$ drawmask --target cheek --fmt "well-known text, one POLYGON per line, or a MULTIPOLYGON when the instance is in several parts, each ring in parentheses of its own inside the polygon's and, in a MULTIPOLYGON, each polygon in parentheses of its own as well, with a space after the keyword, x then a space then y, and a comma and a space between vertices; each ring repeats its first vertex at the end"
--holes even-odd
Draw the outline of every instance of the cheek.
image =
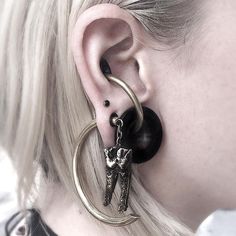
MULTIPOLYGON (((202 41, 198 41, 194 47, 194 55, 183 55, 188 58, 181 59, 180 66, 173 65, 165 61, 160 68, 153 63, 152 75, 157 75, 151 80, 155 81, 156 96, 150 104, 156 111, 160 111, 164 130, 164 138, 161 148, 156 157, 139 168, 145 185, 161 203, 172 211, 188 217, 189 212, 193 212, 200 219, 218 208, 236 208, 236 188, 236 92, 236 27, 234 27, 236 20, 235 14, 233 14, 234 21, 226 19, 229 15, 224 18, 224 23, 221 19, 214 24, 215 28, 207 28, 207 38, 202 41)), ((158 58, 154 61, 158 66, 158 58)))
MULTIPOLYGON (((198 66, 194 73, 170 78, 161 88, 158 101, 163 119, 165 130, 165 140, 162 159, 166 163, 177 169, 176 176, 191 179, 195 186, 201 186, 204 192, 209 192, 219 199, 224 199, 218 190, 220 189, 229 193, 233 192, 232 185, 236 185, 236 85, 236 57, 234 61, 229 59, 222 61, 221 57, 214 57, 214 60, 210 58, 198 66)), ((236 192, 234 191, 234 195, 236 198, 236 192)))
POLYGON ((172 74, 160 89, 160 95, 162 114, 163 114, 166 128, 166 143, 168 148, 175 157, 182 161, 187 171, 189 170, 191 175, 198 176, 200 180, 216 182, 216 180, 223 185, 225 180, 236 183, 236 82, 236 28, 233 26, 236 22, 236 17, 227 19, 224 23, 217 22, 210 28, 210 32, 203 41, 198 43, 196 47, 195 54, 192 59, 190 69, 187 68, 181 75, 178 70, 176 74, 172 74))

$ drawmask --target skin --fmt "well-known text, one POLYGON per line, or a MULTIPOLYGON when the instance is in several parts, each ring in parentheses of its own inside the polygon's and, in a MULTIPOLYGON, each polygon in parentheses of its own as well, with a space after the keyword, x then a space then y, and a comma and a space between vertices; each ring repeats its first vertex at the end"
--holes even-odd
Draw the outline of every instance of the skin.
MULTIPOLYGON (((156 48, 160 48, 160 43, 151 39, 140 24, 128 13, 115 6, 110 5, 102 5, 93 7, 80 16, 74 30, 71 40, 75 60, 84 88, 95 108, 99 130, 106 147, 113 145, 112 141, 114 133, 113 128, 109 126, 109 118, 112 112, 117 112, 119 116, 132 105, 127 95, 107 81, 100 71, 99 62, 102 56, 106 58, 115 76, 121 78, 129 84, 137 95, 141 103, 153 109, 161 118, 164 131, 164 138, 161 148, 152 160, 139 166, 140 175, 144 185, 153 196, 168 210, 194 230, 198 227, 201 222, 216 209, 223 208, 236 208, 236 144, 236 26, 236 2, 232 0, 225 1, 219 0, 208 0, 204 7, 204 21, 201 27, 196 28, 186 42, 177 49, 169 50, 155 50, 147 45, 151 45, 156 48), (112 103, 108 109, 104 107, 102 102, 107 99, 112 103), (127 38, 132 30, 132 37, 114 48, 117 43, 127 38), (136 60, 140 66, 138 71, 136 64, 136 60), (140 45, 139 39, 145 43, 140 45)), ((88 235, 103 234, 89 224, 83 210, 77 213, 75 204, 58 194, 54 199, 54 203, 48 207, 41 205, 43 216, 48 224, 60 235, 77 235, 83 232, 88 235), (71 222, 79 227, 68 228, 71 222), (56 220, 55 216, 60 213, 61 218, 56 220)), ((104 226, 110 235, 116 235, 114 230, 104 226)))

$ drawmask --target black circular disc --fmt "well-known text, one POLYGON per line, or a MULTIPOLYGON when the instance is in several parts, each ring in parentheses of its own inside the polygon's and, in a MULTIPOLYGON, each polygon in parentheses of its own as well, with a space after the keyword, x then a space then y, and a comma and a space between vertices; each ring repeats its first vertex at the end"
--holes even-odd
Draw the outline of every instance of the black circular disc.
POLYGON ((131 108, 124 112, 120 118, 123 120, 123 127, 121 128, 122 134, 121 145, 126 148, 133 149, 133 163, 141 163, 145 162, 149 160, 156 154, 160 147, 162 140, 162 127, 161 122, 159 118, 154 111, 149 108, 143 106, 144 119, 142 127, 136 133, 135 129, 135 125, 137 120, 137 114, 135 108, 131 108))

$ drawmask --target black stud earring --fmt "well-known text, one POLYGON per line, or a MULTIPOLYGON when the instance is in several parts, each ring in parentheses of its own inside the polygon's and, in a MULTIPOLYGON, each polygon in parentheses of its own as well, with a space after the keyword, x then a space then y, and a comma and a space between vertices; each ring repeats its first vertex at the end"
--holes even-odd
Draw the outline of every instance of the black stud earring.
POLYGON ((109 107, 110 105, 110 101, 109 100, 105 100, 103 104, 105 107, 109 107))
POLYGON ((132 163, 141 163, 145 162, 149 160, 156 154, 159 149, 161 145, 163 133, 160 119, 154 111, 147 107, 142 106, 143 109, 144 119, 142 127, 137 131, 135 131, 135 124, 137 115, 136 114, 136 110, 133 108, 128 109, 127 111, 123 113, 120 118, 123 122, 123 126, 121 127, 122 137, 120 142, 123 147, 133 150, 133 154, 132 163))

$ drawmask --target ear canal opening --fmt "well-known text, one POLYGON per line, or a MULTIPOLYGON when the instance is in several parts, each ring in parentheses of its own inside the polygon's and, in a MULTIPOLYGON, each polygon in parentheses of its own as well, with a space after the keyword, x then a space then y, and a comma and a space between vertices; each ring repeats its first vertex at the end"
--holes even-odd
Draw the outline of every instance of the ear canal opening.
POLYGON ((111 68, 110 67, 107 61, 107 59, 106 61, 103 57, 100 62, 100 68, 103 74, 112 74, 111 68))

